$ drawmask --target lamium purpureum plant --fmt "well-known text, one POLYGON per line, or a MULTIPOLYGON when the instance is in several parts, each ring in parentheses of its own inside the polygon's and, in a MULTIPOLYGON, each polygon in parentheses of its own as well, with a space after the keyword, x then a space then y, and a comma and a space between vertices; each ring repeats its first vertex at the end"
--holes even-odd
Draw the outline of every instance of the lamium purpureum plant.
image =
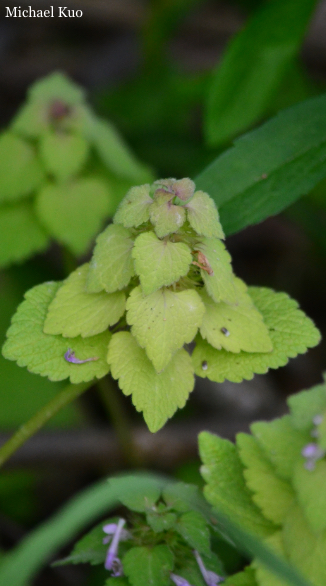
MULTIPOLYGON (((288 400, 291 413, 270 422, 256 422, 251 425, 251 435, 240 433, 236 436, 236 444, 207 432, 201 433, 199 437, 200 454, 203 462, 202 474, 207 483, 204 492, 209 503, 248 532, 254 534, 280 557, 294 566, 313 586, 324 586, 326 582, 326 508, 325 489, 326 467, 326 382, 320 385, 292 396, 288 400)), ((277 577, 256 557, 247 569, 225 583, 229 585, 264 586, 286 586, 287 581, 277 577)))
MULTIPOLYGON (((216 530, 213 524, 214 520, 209 507, 195 486, 176 482, 161 489, 158 484, 150 486, 141 494, 124 494, 119 497, 120 503, 127 508, 121 518, 114 517, 99 524, 77 542, 71 554, 66 558, 55 563, 54 565, 89 563, 93 565, 104 565, 109 579, 104 584, 115 586, 142 586, 150 584, 157 586, 216 586, 224 580, 226 573, 222 560, 212 547, 216 530)), ((113 488, 116 480, 111 479, 110 483, 113 488)))
POLYGON ((98 237, 91 261, 78 268, 63 283, 49 282, 31 289, 13 317, 3 350, 4 356, 33 372, 57 381, 67 378, 73 383, 87 382, 105 376, 110 370, 125 395, 130 395, 137 410, 142 412, 150 430, 155 433, 177 409, 184 406, 194 386, 194 374, 219 382, 226 380, 238 382, 283 365, 292 357, 319 343, 320 335, 312 322, 285 293, 277 293, 268 288, 249 287, 233 274, 230 256, 223 243, 224 235, 215 204, 206 192, 196 190, 192 180, 186 178, 181 180, 167 179, 131 188, 121 203, 112 223, 98 237))
POLYGON ((0 134, 0 266, 23 260, 29 256, 45 249, 52 238, 75 256, 85 253, 103 225, 104 220, 113 215, 126 190, 136 182, 152 180, 151 172, 133 156, 114 127, 107 121, 96 116, 87 103, 84 91, 61 73, 54 73, 37 82, 29 89, 27 101, 20 109, 7 130, 0 134))

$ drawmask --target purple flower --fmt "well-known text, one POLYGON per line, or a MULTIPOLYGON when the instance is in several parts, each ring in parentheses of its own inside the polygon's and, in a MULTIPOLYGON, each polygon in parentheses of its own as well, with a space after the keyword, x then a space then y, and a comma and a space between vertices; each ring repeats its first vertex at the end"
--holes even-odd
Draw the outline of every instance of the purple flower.
POLYGON ((81 364, 93 361, 96 361, 100 358, 96 357, 88 358, 83 360, 79 359, 75 356, 75 352, 71 349, 69 347, 67 351, 64 355, 64 359, 68 362, 76 364, 81 364))
POLYGON ((218 575, 214 572, 206 569, 202 560, 198 552, 195 549, 194 553, 196 560, 198 564, 204 580, 207 586, 215 586, 224 580, 224 577, 222 577, 218 575))
POLYGON ((304 465, 307 470, 314 470, 316 462, 323 457, 324 457, 325 453, 316 443, 310 443, 303 447, 301 454, 306 460, 304 465))
POLYGON ((107 570, 111 570, 113 576, 120 576, 123 574, 121 562, 117 555, 118 553, 118 548, 120 540, 124 540, 129 537, 128 532, 123 529, 126 521, 122 518, 118 520, 118 524, 109 524, 104 526, 103 529, 108 535, 108 538, 104 538, 103 542, 106 543, 110 540, 112 535, 112 540, 109 548, 107 554, 105 562, 105 567, 107 570))
POLYGON ((170 576, 171 580, 177 585, 175 586, 192 586, 186 579, 173 573, 171 573, 170 576))

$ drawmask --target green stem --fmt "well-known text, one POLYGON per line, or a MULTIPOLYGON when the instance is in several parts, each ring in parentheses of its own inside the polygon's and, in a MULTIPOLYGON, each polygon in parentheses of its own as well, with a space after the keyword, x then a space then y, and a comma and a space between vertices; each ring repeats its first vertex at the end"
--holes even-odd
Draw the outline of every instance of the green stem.
POLYGON ((43 407, 28 421, 21 426, 17 431, 0 449, 0 467, 9 459, 12 454, 40 429, 61 409, 70 403, 94 384, 94 380, 90 382, 75 384, 69 384, 62 389, 56 396, 43 407))
POLYGON ((97 384, 102 401, 105 407, 114 428, 126 463, 127 463, 133 468, 139 467, 142 463, 138 452, 133 440, 129 419, 126 413, 120 397, 114 384, 112 378, 108 376, 98 381, 97 384))

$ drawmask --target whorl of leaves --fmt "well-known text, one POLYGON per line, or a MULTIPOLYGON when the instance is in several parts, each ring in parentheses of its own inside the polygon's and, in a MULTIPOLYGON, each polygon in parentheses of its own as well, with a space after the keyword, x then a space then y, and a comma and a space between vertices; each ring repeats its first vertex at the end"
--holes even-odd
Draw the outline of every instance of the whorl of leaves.
POLYGON ((58 288, 48 285, 41 285, 30 291, 14 317, 4 349, 4 356, 56 381, 70 376, 71 381, 82 380, 84 371, 87 378, 103 376, 109 368, 124 394, 130 395, 137 410, 143 412, 146 423, 152 432, 158 431, 177 409, 183 407, 194 385, 194 374, 219 382, 226 379, 238 382, 283 365, 292 357, 319 343, 319 333, 311 321, 285 293, 276 293, 269 289, 249 288, 233 273, 230 256, 223 242, 224 235, 215 204, 208 194, 196 190, 194 182, 186 178, 181 180, 167 179, 131 188, 121 203, 111 225, 98 236, 91 261, 73 272, 58 288), (67 364, 65 353, 69 348, 78 360, 93 359, 85 364, 67 364), (194 342, 195 349, 191 358, 188 345, 194 342), (103 352, 107 361, 103 372, 103 352))

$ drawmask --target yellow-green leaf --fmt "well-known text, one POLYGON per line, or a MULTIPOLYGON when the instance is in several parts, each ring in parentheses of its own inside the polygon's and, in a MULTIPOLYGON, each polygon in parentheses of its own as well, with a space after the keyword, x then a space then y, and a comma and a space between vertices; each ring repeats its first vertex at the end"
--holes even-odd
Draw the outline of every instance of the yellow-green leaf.
POLYGON ((231 306, 224 302, 217 303, 203 290, 201 294, 206 310, 200 330, 201 335, 205 339, 215 348, 219 349, 223 348, 228 351, 238 353, 242 350, 248 352, 270 352, 272 349, 272 343, 269 334, 268 329, 264 323, 262 314, 256 308, 250 296, 247 292, 247 288, 244 282, 237 278, 233 280, 236 288, 238 301, 236 305, 231 306))
POLYGON ((256 307, 262 314, 270 336, 273 346, 272 352, 262 353, 254 353, 242 352, 236 354, 223 350, 217 350, 205 341, 199 338, 193 354, 193 360, 196 374, 202 377, 206 377, 217 382, 222 382, 226 379, 235 382, 240 382, 244 379, 250 380, 255 373, 263 374, 267 372, 269 368, 277 368, 286 364, 289 358, 293 358, 298 354, 306 352, 307 348, 315 346, 320 341, 320 333, 309 318, 299 309, 297 302, 284 293, 276 293, 270 289, 251 287, 248 291, 256 307))
POLYGON ((194 338, 201 323, 205 309, 197 292, 193 290, 188 290, 176 292, 164 288, 146 296, 142 295, 141 288, 137 287, 131 293, 127 301, 127 323, 132 326, 131 330, 141 347, 145 349, 157 372, 163 370, 170 361, 174 353, 186 343, 190 343, 194 338))
POLYGON ((0 201, 11 201, 28 195, 34 190, 39 187, 44 179, 44 173, 36 156, 35 149, 25 141, 8 132, 1 135, 0 140, 0 201))
POLYGON ((132 401, 136 409, 143 412, 144 418, 151 432, 157 432, 175 412, 179 408, 184 407, 190 393, 193 389, 194 383, 193 371, 190 357, 184 349, 178 351, 165 369, 161 373, 157 373, 143 349, 139 347, 134 337, 128 332, 120 332, 113 335, 109 347, 107 360, 111 367, 112 376, 119 381, 119 386, 125 395, 132 395, 132 401))
POLYGON ((199 235, 210 238, 214 237, 223 239, 225 236, 221 224, 220 224, 218 212, 214 201, 208 194, 202 191, 195 191, 193 198, 184 206, 187 210, 187 218, 191 226, 199 235))
POLYGON ((44 332, 48 334, 60 334, 65 337, 74 337, 78 336, 87 337, 98 334, 106 330, 110 326, 118 322, 125 310, 125 294, 120 291, 110 294, 105 292, 93 293, 86 292, 86 281, 89 268, 88 263, 81 266, 70 275, 59 289, 49 307, 44 326, 44 332))
POLYGON ((72 383, 77 383, 90 381, 94 378, 102 378, 108 373, 109 367, 106 361, 107 348, 111 335, 108 331, 86 339, 79 337, 68 340, 59 335, 55 336, 43 333, 44 321, 50 304, 61 284, 53 282, 49 282, 37 286, 25 293, 25 299, 18 308, 12 319, 12 324, 7 333, 7 340, 4 345, 3 350, 4 357, 10 360, 15 360, 19 366, 26 366, 30 372, 46 376, 53 381, 57 381, 69 378, 72 383), (82 364, 74 364, 67 361, 64 357, 69 347, 75 354, 76 358, 83 360, 91 358, 95 359, 82 364))
POLYGON ((87 283, 87 290, 90 292, 98 292, 104 289, 110 294, 127 286, 134 273, 133 261, 131 253, 134 242, 131 237, 131 232, 122 226, 118 225, 110 225, 98 236, 91 263, 87 283))
POLYGON ((114 223, 121 224, 127 228, 132 227, 136 227, 149 220, 149 207, 153 202, 153 201, 149 194, 150 192, 150 185, 148 184, 132 187, 128 192, 120 204, 114 217, 114 223))
POLYGON ((38 194, 36 202, 36 211, 41 222, 45 225, 52 236, 65 245, 76 255, 84 253, 88 248, 92 239, 99 231, 104 220, 108 213, 109 203, 109 195, 105 183, 94 177, 80 179, 73 182, 57 185, 48 184, 38 194))
POLYGON ((204 281, 206 289, 215 302, 225 301, 227 303, 234 304, 238 301, 231 264, 231 258, 224 245, 219 239, 213 238, 203 238, 195 247, 201 254, 198 255, 198 263, 202 265, 204 260, 207 270, 201 269, 201 275, 204 281))
POLYGON ((168 240, 159 240, 153 232, 146 232, 141 234, 136 238, 134 247, 132 253, 135 263, 135 270, 140 279, 142 290, 145 295, 149 294, 164 286, 170 285, 188 273, 189 268, 192 261, 192 256, 189 247, 184 243, 180 242, 174 243, 168 240))

